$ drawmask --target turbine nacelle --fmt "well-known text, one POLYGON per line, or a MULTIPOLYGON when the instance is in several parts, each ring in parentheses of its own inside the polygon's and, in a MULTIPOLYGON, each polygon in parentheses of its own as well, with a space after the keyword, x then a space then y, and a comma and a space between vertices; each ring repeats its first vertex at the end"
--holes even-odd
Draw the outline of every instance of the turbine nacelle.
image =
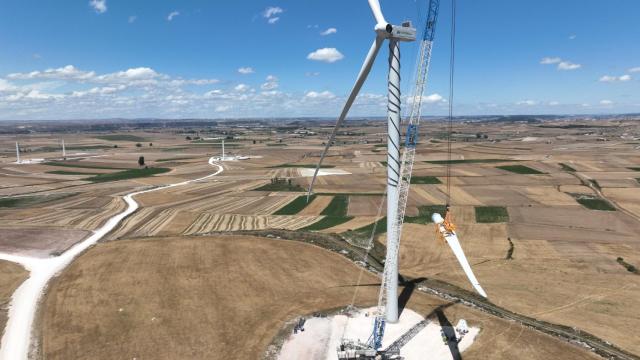
POLYGON ((416 40, 416 29, 412 27, 411 22, 405 22, 400 26, 394 25, 387 23, 378 23, 374 29, 378 36, 387 39, 399 41, 410 42, 416 40))

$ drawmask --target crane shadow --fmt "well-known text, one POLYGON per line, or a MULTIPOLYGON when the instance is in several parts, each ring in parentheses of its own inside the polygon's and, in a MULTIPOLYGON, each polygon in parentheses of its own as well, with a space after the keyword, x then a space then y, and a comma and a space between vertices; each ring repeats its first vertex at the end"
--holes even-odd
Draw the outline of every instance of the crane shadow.
POLYGON ((454 360, 463 360, 459 349, 458 344, 456 333, 454 328, 446 316, 443 311, 443 307, 439 307, 434 311, 437 317, 440 325, 443 331, 448 346, 452 356, 454 360))

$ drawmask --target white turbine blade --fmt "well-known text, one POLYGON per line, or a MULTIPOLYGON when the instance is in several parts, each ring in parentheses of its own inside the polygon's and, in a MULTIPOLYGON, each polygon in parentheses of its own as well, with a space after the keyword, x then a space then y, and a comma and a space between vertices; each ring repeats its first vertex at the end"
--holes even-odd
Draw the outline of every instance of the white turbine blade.
POLYGON ((440 225, 439 223, 438 228, 444 237, 447 243, 450 247, 454 253, 457 259, 464 271, 471 284, 480 295, 487 298, 487 295, 479 283, 473 272, 460 244, 459 240, 455 232, 448 232, 441 223, 440 225))
POLYGON ((381 8, 379 1, 380 0, 369 0, 369 4, 378 25, 382 25, 386 26, 387 22, 384 17, 381 8))
POLYGON ((376 37, 371 47, 363 64, 359 74, 351 92, 345 104, 328 141, 325 147, 315 170, 308 192, 307 198, 310 196, 320 168, 329 148, 335 139, 337 132, 341 126, 367 77, 370 71, 384 39, 380 37, 376 37))

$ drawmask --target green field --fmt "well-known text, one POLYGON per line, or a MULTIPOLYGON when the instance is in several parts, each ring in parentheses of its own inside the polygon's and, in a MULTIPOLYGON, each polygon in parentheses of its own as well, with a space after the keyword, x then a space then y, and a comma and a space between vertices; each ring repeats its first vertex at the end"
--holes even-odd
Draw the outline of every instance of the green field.
POLYGON ((301 195, 274 213, 272 215, 293 215, 297 214, 314 201, 317 195, 311 195, 307 203, 307 195, 301 195))
POLYGON ((636 178, 636 180, 639 184, 640 182, 640 178, 636 178))
POLYGON ((489 163, 510 162, 515 160, 505 159, 458 159, 456 160, 450 160, 452 161, 446 160, 445 160, 424 161, 425 163, 436 164, 463 164, 468 163, 472 164, 479 163, 489 163))
POLYGON ((405 216, 405 222, 409 223, 422 224, 427 224, 432 223, 432 218, 433 213, 438 213, 445 217, 446 207, 445 205, 425 205, 418 207, 419 215, 414 217, 405 216))
POLYGON ((164 158, 156 160, 154 161, 159 162, 167 162, 174 161, 187 160, 198 159, 198 157, 177 157, 173 158, 164 158))
POLYGON ((509 217, 507 209, 505 207, 495 206, 484 206, 480 207, 475 207, 475 215, 477 223, 504 223, 509 221, 509 217))
POLYGON ((349 198, 347 195, 336 195, 323 211, 322 210, 321 215, 325 215, 329 217, 347 217, 349 198))
POLYGON ((520 174, 546 174, 544 173, 529 167, 522 165, 506 165, 504 166, 497 166, 497 168, 515 173, 520 174))
POLYGON ((288 146, 286 143, 267 143, 266 145, 271 147, 288 146))
MULTIPOLYGON (((110 149, 114 147, 110 145, 88 145, 84 146, 65 146, 66 151, 72 151, 93 150, 110 149)), ((61 151, 61 146, 48 146, 40 148, 36 149, 39 151, 48 152, 56 152, 61 151)))
POLYGON ((386 216, 381 218, 377 221, 363 227, 350 231, 342 233, 343 236, 354 239, 367 239, 371 236, 375 225, 375 232, 373 233, 374 239, 378 235, 386 232, 387 230, 386 216))
POLYGON ((292 192, 306 192, 307 190, 299 185, 295 184, 289 184, 285 182, 280 183, 272 183, 264 185, 253 190, 260 191, 272 191, 277 192, 275 191, 292 192))
POLYGON ((147 177, 168 172, 172 169, 166 168, 143 168, 141 169, 131 169, 112 173, 104 174, 100 174, 83 180, 94 182, 94 183, 115 181, 124 180, 147 177))
POLYGON ((607 211, 616 211, 615 207, 614 207, 607 201, 601 198, 592 195, 580 194, 569 194, 576 199, 576 201, 585 207, 592 210, 607 211))
POLYGON ((93 175, 97 175, 101 173, 80 172, 72 171, 58 170, 54 170, 56 171, 47 171, 46 173, 50 174, 63 175, 88 175, 86 176, 93 175))
POLYGON ((564 171, 575 172, 576 170, 572 167, 564 163, 559 163, 559 164, 564 171))
POLYGON ((118 170, 127 170, 130 168, 114 167, 110 167, 98 165, 88 164, 84 164, 78 161, 74 161, 60 162, 53 161, 51 162, 46 162, 42 165, 52 166, 65 167, 80 168, 95 169, 118 170))
MULTIPOLYGON (((271 168, 309 168, 314 169, 318 166, 315 164, 292 164, 288 163, 286 164, 282 164, 268 167, 271 168)), ((320 169, 321 168, 333 168, 336 166, 330 165, 321 165, 320 169)))
POLYGON ((411 184, 442 184, 442 183, 437 177, 433 176, 412 176, 411 179, 411 184))
POLYGON ((640 171, 640 167, 629 167, 628 169, 636 171, 640 171))
POLYGON ((307 231, 317 231, 322 230, 336 226, 344 223, 353 219, 353 216, 339 217, 328 216, 324 218, 311 225, 301 229, 307 231))
POLYGON ((328 196, 338 196, 342 195, 355 196, 382 196, 385 194, 383 193, 351 193, 353 192, 345 193, 333 193, 319 192, 321 193, 317 193, 317 195, 328 196))
POLYGON ((148 140, 146 139, 135 135, 121 134, 114 134, 112 135, 107 135, 95 136, 96 139, 99 139, 109 141, 122 141, 141 142, 145 142, 148 140))
POLYGON ((0 208, 20 208, 43 203, 58 200, 76 195, 76 193, 65 193, 61 194, 44 195, 28 196, 24 196, 6 197, 0 198, 0 208))

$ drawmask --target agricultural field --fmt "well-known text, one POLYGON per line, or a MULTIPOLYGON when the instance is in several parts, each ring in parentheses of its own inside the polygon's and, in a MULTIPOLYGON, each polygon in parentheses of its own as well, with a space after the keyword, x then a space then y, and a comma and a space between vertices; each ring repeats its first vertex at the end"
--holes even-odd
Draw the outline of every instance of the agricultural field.
MULTIPOLYGON (((360 268, 341 255, 302 242, 308 236, 336 236, 361 241, 373 234, 378 244, 386 243, 385 148, 378 143, 383 123, 353 124, 357 136, 340 135, 328 154, 308 203, 306 194, 325 139, 326 126, 308 125, 318 136, 299 136, 291 130, 225 128, 237 137, 227 143, 229 155, 245 155, 248 160, 219 162, 224 171, 213 177, 135 196, 140 208, 122 221, 95 246, 86 251, 51 283, 37 321, 43 358, 113 358, 116 354, 131 358, 174 358, 182 354, 201 359, 214 352, 229 357, 240 344, 220 339, 242 339, 242 358, 258 358, 278 336, 280 329, 297 316, 344 307, 351 299, 360 268), (249 235, 240 232, 292 231, 297 242, 249 235)), ((452 217, 463 247, 491 302, 508 310, 543 321, 584 330, 631 353, 640 354, 640 344, 627 331, 640 325, 640 276, 627 269, 640 267, 640 187, 639 178, 640 151, 617 136, 617 124, 611 126, 610 141, 601 142, 580 128, 570 131, 530 124, 464 123, 454 124, 458 133, 488 133, 488 140, 453 142, 450 162, 446 144, 429 136, 444 131, 443 124, 430 124, 417 151, 400 250, 400 272, 407 277, 434 279, 472 290, 448 246, 436 237, 430 215, 451 205, 452 217)), ((20 140, 24 159, 46 159, 39 163, 15 164, 14 138, 0 136, 0 247, 1 253, 41 257, 58 256, 125 209, 124 194, 204 177, 214 171, 208 159, 221 153, 215 140, 194 140, 196 133, 165 129, 151 132, 135 131, 64 135, 68 156, 64 160, 56 149, 58 138, 52 135, 24 135, 20 140)), ((474 345, 465 354, 465 359, 548 359, 587 359, 596 356, 564 341, 458 304, 445 310, 452 322, 463 317, 483 328, 474 345)), ((427 314, 444 301, 415 291, 407 304, 412 310, 427 314)), ((366 307, 376 303, 378 286, 361 287, 357 303, 366 307)), ((15 277, 3 280, 9 292, 27 275, 8 269, 15 277)), ((364 283, 377 284, 377 276, 365 272, 364 283)), ((626 132, 638 131, 636 124, 625 124, 626 132)))

